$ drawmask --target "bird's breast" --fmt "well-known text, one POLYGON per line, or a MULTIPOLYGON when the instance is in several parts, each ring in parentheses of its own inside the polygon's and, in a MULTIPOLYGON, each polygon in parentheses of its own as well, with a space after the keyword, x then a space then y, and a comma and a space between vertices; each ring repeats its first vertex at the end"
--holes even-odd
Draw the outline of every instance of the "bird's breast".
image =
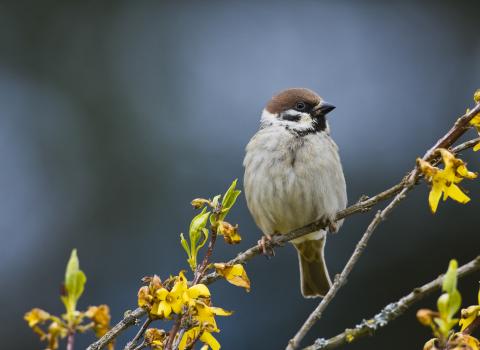
POLYGON ((252 139, 247 147, 244 163, 245 169, 244 185, 248 206, 258 226, 266 233, 280 232, 285 233, 314 221, 322 217, 330 216, 346 206, 346 197, 345 182, 336 145, 326 133, 315 134, 302 137, 296 137, 289 133, 267 132, 261 130, 252 139))

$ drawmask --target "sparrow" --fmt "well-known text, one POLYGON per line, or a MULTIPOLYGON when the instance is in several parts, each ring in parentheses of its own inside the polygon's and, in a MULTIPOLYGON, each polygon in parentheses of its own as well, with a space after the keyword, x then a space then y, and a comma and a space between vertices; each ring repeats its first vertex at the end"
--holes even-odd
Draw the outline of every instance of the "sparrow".
MULTIPOLYGON (((337 146, 331 137, 329 125, 326 116, 336 107, 325 101, 313 91, 303 88, 292 88, 280 92, 268 102, 261 115, 260 128, 248 143, 244 160, 244 189, 248 207, 257 225, 269 240, 273 234, 284 234, 320 219, 326 220, 329 224, 328 230, 336 232, 343 222, 334 220, 336 213, 346 207, 347 201, 346 184, 337 146)), ((298 253, 300 272, 301 293, 305 298, 324 297, 332 285, 325 262, 324 251, 327 231, 322 229, 291 240, 298 253)))

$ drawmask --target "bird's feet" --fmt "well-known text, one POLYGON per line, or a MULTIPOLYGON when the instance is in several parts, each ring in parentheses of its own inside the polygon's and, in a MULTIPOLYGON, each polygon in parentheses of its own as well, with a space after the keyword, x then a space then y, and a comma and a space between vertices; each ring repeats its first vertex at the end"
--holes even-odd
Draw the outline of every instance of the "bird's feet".
POLYGON ((337 233, 339 229, 339 225, 338 224, 333 218, 329 218, 328 220, 327 218, 327 223, 328 231, 331 233, 337 233))
POLYGON ((275 256, 275 252, 273 248, 274 247, 268 247, 270 244, 272 240, 272 235, 268 234, 264 234, 260 240, 258 241, 258 245, 262 251, 263 254, 268 258, 275 256))

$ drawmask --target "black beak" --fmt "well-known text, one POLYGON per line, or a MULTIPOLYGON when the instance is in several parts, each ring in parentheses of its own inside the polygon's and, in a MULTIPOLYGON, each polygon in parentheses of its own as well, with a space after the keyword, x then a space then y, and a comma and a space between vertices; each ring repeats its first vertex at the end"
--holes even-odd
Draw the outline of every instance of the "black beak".
POLYGON ((314 110, 315 115, 326 115, 337 107, 331 104, 324 101, 325 102, 321 102, 314 110))

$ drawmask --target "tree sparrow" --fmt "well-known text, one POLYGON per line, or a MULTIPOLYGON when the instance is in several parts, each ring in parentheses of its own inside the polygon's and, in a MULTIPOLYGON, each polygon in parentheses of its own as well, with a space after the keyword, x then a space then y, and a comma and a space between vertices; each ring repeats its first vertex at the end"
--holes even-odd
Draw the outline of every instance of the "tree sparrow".
MULTIPOLYGON (((302 88, 294 88, 280 92, 269 101, 262 113, 259 131, 255 134, 246 147, 244 185, 248 207, 256 223, 267 238, 274 234, 284 234, 320 219, 327 219, 331 224, 328 230, 336 231, 343 222, 334 222, 335 214, 346 207, 347 201, 346 186, 337 146, 330 136, 326 115, 336 107, 327 103, 313 91, 302 88)), ((299 260, 301 279, 301 290, 304 297, 317 297, 324 296, 332 284, 324 261, 324 249, 327 231, 321 229, 291 241, 297 250, 299 260)))

